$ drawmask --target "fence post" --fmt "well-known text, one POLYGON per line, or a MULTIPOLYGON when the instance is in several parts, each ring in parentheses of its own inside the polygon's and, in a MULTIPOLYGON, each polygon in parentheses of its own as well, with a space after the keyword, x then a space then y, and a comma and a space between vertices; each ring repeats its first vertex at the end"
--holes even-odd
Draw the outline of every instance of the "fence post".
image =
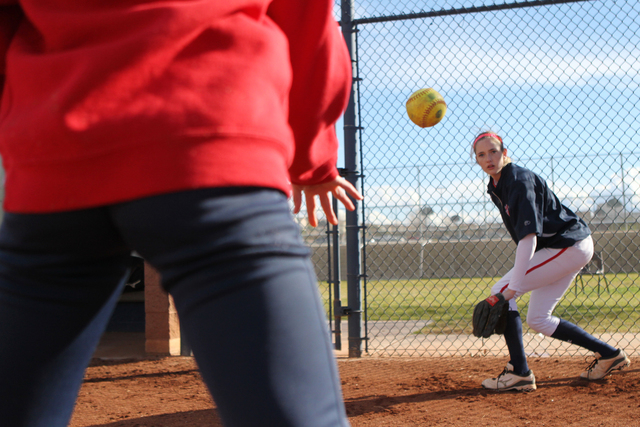
MULTIPOLYGON (((360 259, 360 246, 359 237, 360 231, 357 204, 355 211, 346 211, 346 246, 347 268, 347 290, 348 306, 344 311, 348 318, 348 337, 349 347, 348 351, 349 357, 360 357, 362 352, 362 332, 361 328, 362 318, 360 259)), ((357 168, 357 137, 355 89, 357 80, 356 67, 351 67, 354 70, 350 98, 344 116, 344 147, 346 179, 356 187, 358 175, 357 168)), ((355 30, 353 22, 353 7, 352 0, 341 0, 341 27, 353 64, 355 64, 355 30)))
MULTIPOLYGON (((333 313, 335 321, 333 331, 335 340, 334 347, 335 350, 342 350, 342 340, 341 319, 343 314, 343 310, 341 298, 341 273, 340 250, 340 244, 339 225, 330 226, 328 222, 328 227, 330 230, 330 241, 329 266, 333 266, 333 270, 328 277, 332 278, 334 291, 333 304, 333 313)), ((338 200, 332 196, 332 205, 335 212, 338 213, 338 200)))

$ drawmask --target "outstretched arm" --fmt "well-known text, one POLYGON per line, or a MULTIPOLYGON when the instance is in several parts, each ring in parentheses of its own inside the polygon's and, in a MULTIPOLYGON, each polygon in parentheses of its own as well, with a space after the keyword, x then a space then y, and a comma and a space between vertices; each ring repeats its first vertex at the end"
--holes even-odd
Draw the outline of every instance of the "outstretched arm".
POLYGON ((282 30, 289 43, 292 78, 289 99, 289 121, 295 142, 295 153, 289 168, 290 182, 304 187, 331 182, 339 175, 336 166, 338 158, 339 143, 336 135, 335 124, 346 108, 351 89, 352 64, 343 36, 332 12, 333 2, 328 1, 273 0, 269 8, 268 14, 282 30))
POLYGON ((526 274, 530 261, 534 255, 537 242, 537 237, 533 232, 519 241, 516 251, 516 256, 511 279, 507 289, 502 293, 506 300, 509 300, 515 296, 518 291, 519 286, 526 274))

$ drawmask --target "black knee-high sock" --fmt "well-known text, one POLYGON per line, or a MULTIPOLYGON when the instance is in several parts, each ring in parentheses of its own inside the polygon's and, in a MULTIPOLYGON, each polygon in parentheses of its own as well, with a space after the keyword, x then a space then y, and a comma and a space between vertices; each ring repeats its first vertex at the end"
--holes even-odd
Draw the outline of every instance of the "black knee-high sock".
POLYGON ((504 335, 511 359, 510 362, 514 368, 514 373, 518 375, 525 375, 529 370, 524 349, 522 330, 522 322, 518 311, 509 311, 508 313, 507 324, 504 335))
POLYGON ((619 350, 599 340, 576 325, 562 319, 560 319, 560 322, 555 332, 550 337, 575 344, 594 352, 598 352, 604 359, 612 356, 619 350))

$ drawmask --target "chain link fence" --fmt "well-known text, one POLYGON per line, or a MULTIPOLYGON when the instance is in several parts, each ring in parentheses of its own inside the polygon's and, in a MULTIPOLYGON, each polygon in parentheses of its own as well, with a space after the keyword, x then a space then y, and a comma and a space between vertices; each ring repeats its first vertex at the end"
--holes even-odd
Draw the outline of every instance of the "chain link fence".
MULTIPOLYGON (((362 209, 361 258, 366 354, 379 355, 507 354, 500 337, 480 340, 470 335, 470 317, 476 301, 489 295, 490 286, 513 265, 515 247, 504 229, 499 214, 486 194, 486 176, 470 155, 473 136, 488 128, 500 134, 513 161, 542 175, 562 201, 590 224, 597 253, 555 310, 555 314, 634 354, 639 354, 640 282, 638 275, 640 255, 640 90, 640 3, 636 1, 545 1, 493 4, 470 1, 353 1, 354 52, 360 168, 365 199, 362 209), (420 129, 409 121, 404 104, 412 92, 430 86, 443 95, 449 108, 443 120, 433 128, 420 129)), ((313 251, 317 269, 332 324, 341 307, 333 301, 344 287, 336 273, 346 254, 332 259, 331 228, 309 229, 301 218, 304 234, 313 251)), ((525 345, 530 355, 582 355, 582 349, 535 334, 525 327, 525 345)), ((526 317, 527 295, 519 300, 522 317, 526 317)), ((340 20, 340 2, 335 15, 340 20)))

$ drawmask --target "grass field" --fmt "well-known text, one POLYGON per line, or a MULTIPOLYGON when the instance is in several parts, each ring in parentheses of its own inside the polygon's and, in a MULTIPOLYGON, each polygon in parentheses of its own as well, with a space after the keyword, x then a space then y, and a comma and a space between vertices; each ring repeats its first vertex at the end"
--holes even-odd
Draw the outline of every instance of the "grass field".
MULTIPOLYGON (((366 310, 367 321, 415 320, 432 321, 420 332, 429 334, 471 333, 470 321, 473 308, 478 301, 489 296, 490 287, 498 278, 445 278, 439 279, 367 281, 366 285, 366 299, 363 306, 366 310)), ((554 314, 579 325, 590 333, 619 332, 640 332, 640 279, 637 273, 631 274, 606 274, 607 289, 603 276, 598 290, 598 276, 583 276, 584 287, 578 282, 574 282, 556 308, 554 314)), ((529 298, 528 294, 518 299, 521 316, 525 319, 529 298)), ((347 290, 345 281, 341 285, 342 305, 346 305, 347 290)), ((329 314, 328 290, 324 287, 325 308, 329 314)))

